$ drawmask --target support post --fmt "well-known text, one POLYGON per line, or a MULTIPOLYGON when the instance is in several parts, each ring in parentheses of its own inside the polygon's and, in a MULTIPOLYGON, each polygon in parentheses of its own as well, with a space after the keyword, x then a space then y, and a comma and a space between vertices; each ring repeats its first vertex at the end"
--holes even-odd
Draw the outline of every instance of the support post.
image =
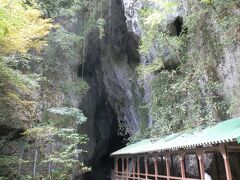
POLYGON ((226 147, 225 145, 221 145, 220 147, 220 151, 223 157, 224 161, 226 174, 227 180, 232 180, 231 167, 230 169, 229 158, 226 148, 226 147))
POLYGON ((129 175, 128 177, 129 173, 129 169, 128 162, 129 158, 127 156, 126 161, 126 174, 127 180, 128 180, 128 179, 129 175))
POLYGON ((200 174, 201 180, 205 180, 205 170, 203 160, 203 152, 201 151, 200 151, 196 152, 196 153, 198 157, 200 172, 200 174))
POLYGON ((167 180, 170 180, 170 155, 167 155, 165 156, 166 160, 166 170, 167 172, 166 171, 167 175, 167 180))
POLYGON ((118 157, 116 157, 114 158, 115 162, 115 166, 114 173, 114 178, 117 179, 117 176, 115 175, 118 175, 118 157))
POLYGON ((135 168, 136 164, 135 161, 135 157, 132 157, 132 168, 133 176, 133 180, 135 180, 135 168))
POLYGON ((122 171, 121 176, 122 174, 122 180, 124 180, 125 172, 124 161, 124 157, 122 157, 122 171))
POLYGON ((180 153, 180 158, 181 170, 181 174, 182 178, 185 178, 186 177, 185 172, 185 168, 184 157, 184 153, 182 153, 181 155, 180 153))
POLYGON ((148 156, 144 156, 145 172, 145 176, 146 180, 148 180, 148 156))
POLYGON ((156 180, 158 180, 158 164, 157 163, 158 157, 156 156, 153 157, 154 165, 155 179, 156 180))
POLYGON ((137 176, 139 180, 140 176, 139 174, 140 172, 140 164, 139 160, 140 162, 139 157, 137 157, 137 176))

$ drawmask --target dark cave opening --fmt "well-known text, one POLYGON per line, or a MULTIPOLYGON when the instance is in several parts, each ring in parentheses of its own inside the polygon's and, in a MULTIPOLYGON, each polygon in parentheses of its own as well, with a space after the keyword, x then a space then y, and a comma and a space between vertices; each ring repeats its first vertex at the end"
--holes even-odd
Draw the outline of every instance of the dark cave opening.
POLYGON ((114 168, 114 159, 110 157, 110 154, 115 151, 120 149, 126 146, 126 142, 125 139, 129 137, 128 135, 124 136, 119 135, 118 132, 118 124, 116 118, 113 124, 112 123, 111 136, 109 140, 109 146, 107 152, 97 161, 92 164, 92 171, 88 172, 84 175, 84 180, 111 180, 111 172, 114 168))
POLYGON ((92 167, 92 171, 85 173, 83 177, 84 180, 111 180, 111 173, 114 168, 114 160, 110 156, 111 153, 120 149, 126 146, 126 140, 130 136, 127 134, 124 135, 119 133, 119 125, 116 113, 114 111, 111 106, 105 98, 102 98, 97 108, 95 116, 95 128, 94 130, 96 145, 94 153, 90 162, 90 166, 92 167))
POLYGON ((0 140, 3 137, 8 139, 9 140, 14 140, 22 137, 23 136, 22 134, 24 131, 24 129, 20 128, 14 128, 4 125, 0 125, 0 130, 1 128, 0 135, 0 140))
POLYGON ((103 156, 101 160, 102 162, 106 167, 106 180, 111 180, 111 170, 115 169, 114 168, 114 159, 111 157, 110 156, 111 153, 120 149, 126 146, 126 138, 130 137, 127 135, 123 136, 118 134, 118 122, 116 118, 112 125, 112 129, 111 136, 109 142, 109 147, 107 153, 103 156))
POLYGON ((182 17, 177 17, 169 26, 169 35, 172 36, 181 36, 183 32, 183 21, 182 17))
POLYGON ((122 1, 118 0, 112 0, 105 14, 106 25, 106 31, 103 39, 99 41, 97 32, 93 32, 89 37, 87 46, 86 59, 84 66, 80 65, 78 69, 78 76, 84 78, 89 84, 90 88, 84 102, 87 102, 81 108, 88 118, 89 125, 86 129, 92 131, 87 133, 90 139, 88 153, 85 159, 86 164, 92 167, 91 171, 77 177, 77 179, 84 180, 111 180, 111 171, 114 167, 114 160, 110 156, 111 153, 126 146, 126 140, 130 135, 123 133, 119 134, 119 130, 124 131, 124 126, 122 129, 122 121, 125 121, 123 117, 124 112, 121 108, 127 99, 123 93, 121 86, 117 85, 118 81, 114 79, 118 77, 110 77, 120 75, 121 71, 115 74, 114 70, 110 69, 115 67, 125 73, 125 65, 133 69, 140 63, 138 50, 139 40, 134 34, 129 34, 126 25, 126 20, 124 14, 124 10, 122 6, 122 1), (111 94, 108 88, 115 89, 116 96, 111 94), (86 105, 90 103, 89 107, 86 105), (121 123, 118 122, 120 118, 121 123))
POLYGON ((128 38, 127 46, 126 50, 128 57, 128 64, 134 69, 139 65, 140 61, 140 57, 138 49, 139 49, 139 38, 135 35, 133 33, 129 33, 128 38))

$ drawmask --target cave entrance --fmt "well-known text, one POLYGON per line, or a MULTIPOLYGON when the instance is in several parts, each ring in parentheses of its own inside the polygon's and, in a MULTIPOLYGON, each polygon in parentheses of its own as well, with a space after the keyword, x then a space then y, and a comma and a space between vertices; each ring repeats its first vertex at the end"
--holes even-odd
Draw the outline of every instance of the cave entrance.
POLYGON ((183 21, 182 17, 177 17, 169 26, 169 35, 172 36, 181 36, 181 35, 183 32, 183 21))
MULTIPOLYGON (((106 114, 110 113, 113 116, 106 122, 111 124, 110 128, 106 128, 102 127, 100 131, 105 131, 107 135, 105 139, 99 138, 97 141, 97 143, 93 157, 93 158, 90 163, 91 166, 93 170, 84 174, 82 179, 85 180, 111 180, 111 175, 112 171, 114 168, 114 160, 110 156, 111 153, 116 151, 126 146, 126 139, 129 138, 129 134, 119 134, 119 126, 120 126, 118 122, 117 116, 111 107, 107 106, 103 109, 104 105, 102 104, 101 108, 99 110, 100 113, 106 114), (107 112, 106 108, 110 111, 107 113, 106 110, 107 112)), ((102 117, 101 116, 98 112, 97 115, 98 117, 102 117)), ((95 119, 98 123, 101 119, 95 119)), ((121 127, 121 130, 124 130, 123 127, 121 127)), ((95 136, 101 136, 100 134, 99 134, 95 136)))
POLYGON ((126 143, 127 143, 126 139, 129 138, 129 134, 122 134, 120 135, 118 131, 119 128, 117 119, 116 118, 113 122, 112 127, 111 136, 110 136, 108 152, 103 156, 101 160, 104 165, 106 169, 105 175, 105 179, 103 180, 111 180, 111 174, 113 169, 114 171, 114 158, 111 158, 110 155, 112 153, 120 149, 121 149, 127 145, 126 143))

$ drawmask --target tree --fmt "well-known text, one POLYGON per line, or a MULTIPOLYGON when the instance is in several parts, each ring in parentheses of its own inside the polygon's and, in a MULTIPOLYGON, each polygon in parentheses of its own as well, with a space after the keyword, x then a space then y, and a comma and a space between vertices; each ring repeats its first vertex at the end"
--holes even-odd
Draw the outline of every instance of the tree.
POLYGON ((16 52, 25 53, 30 49, 41 50, 42 46, 47 44, 44 38, 54 26, 51 19, 42 19, 42 13, 34 0, 29 1, 19 0, 13 0, 15 1, 7 0, 0 0, 0 54, 7 54, 16 52))
POLYGON ((8 125, 13 125, 8 122, 13 122, 17 126, 23 127, 22 119, 24 121, 33 121, 35 108, 33 100, 31 96, 35 89, 39 87, 38 82, 40 80, 40 76, 31 72, 29 65, 31 60, 38 59, 33 54, 26 54, 30 50, 40 51, 43 46, 46 45, 46 36, 54 26, 51 19, 46 19, 42 18, 42 14, 38 6, 34 0, 29 1, 21 0, 0 0, 0 73, 0 91, 1 95, 0 100, 0 118, 1 122, 7 121, 8 125))
MULTIPOLYGON (((87 139, 86 135, 82 135, 77 132, 77 126, 85 122, 86 122, 86 118, 81 111, 75 108, 61 107, 57 108, 52 108, 48 109, 45 118, 44 122, 33 128, 29 129, 24 133, 26 141, 30 141, 34 142, 32 146, 38 151, 43 151, 42 153, 44 157, 40 164, 44 165, 49 164, 49 172, 48 177, 51 179, 72 179, 75 172, 81 173, 91 170, 87 167, 78 158, 80 153, 85 152, 83 149, 78 148, 78 145, 87 143, 87 139), (48 145, 52 146, 52 152, 47 153, 45 152, 46 146, 50 146, 48 145), (53 166, 53 168, 50 167, 53 166)), ((38 177, 42 175, 38 173, 38 177)))

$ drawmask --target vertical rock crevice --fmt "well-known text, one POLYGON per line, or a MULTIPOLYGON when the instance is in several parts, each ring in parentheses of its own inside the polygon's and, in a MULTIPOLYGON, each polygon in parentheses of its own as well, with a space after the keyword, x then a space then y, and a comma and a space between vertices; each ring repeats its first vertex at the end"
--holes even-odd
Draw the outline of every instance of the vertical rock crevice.
POLYGON ((85 146, 85 148, 88 152, 82 157, 86 163, 92 167, 92 171, 76 178, 83 180, 108 180, 111 176, 111 169, 113 169, 113 161, 110 157, 110 154, 126 145, 124 140, 139 129, 139 112, 138 108, 134 102, 134 99, 142 99, 141 95, 138 91, 135 68, 140 62, 138 51, 138 38, 134 35, 128 32, 122 4, 122 0, 112 0, 105 4, 105 35, 103 39, 99 39, 98 31, 94 31, 89 35, 86 51, 86 61, 83 69, 80 65, 78 69, 78 75, 86 80, 90 88, 86 96, 83 100, 79 107, 83 110, 83 112, 88 119, 87 123, 79 127, 79 132, 88 134, 89 142, 85 146), (123 130, 120 133, 119 129, 123 130))

